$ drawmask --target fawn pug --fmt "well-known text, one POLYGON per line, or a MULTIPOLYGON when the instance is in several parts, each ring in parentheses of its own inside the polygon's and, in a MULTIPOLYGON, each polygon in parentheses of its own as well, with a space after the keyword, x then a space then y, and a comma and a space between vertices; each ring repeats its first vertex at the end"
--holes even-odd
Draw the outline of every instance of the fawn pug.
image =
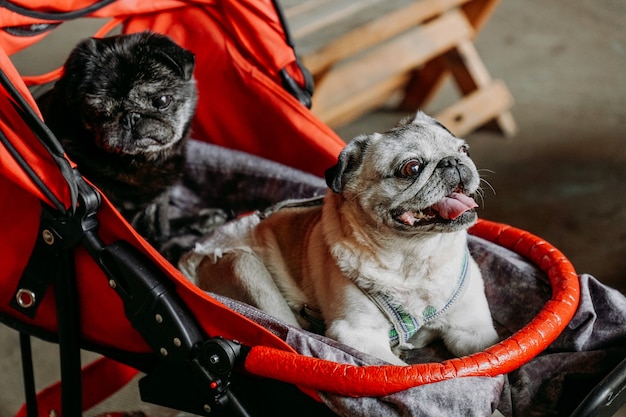
POLYGON ((398 356, 403 349, 425 346, 436 337, 442 338, 449 351, 456 355, 471 354, 493 344, 497 339, 485 294, 481 271, 468 253, 466 231, 477 219, 476 204, 471 196, 478 191, 480 179, 465 142, 453 135, 437 121, 420 112, 384 134, 361 135, 352 140, 340 154, 337 164, 325 172, 329 190, 320 204, 287 202, 267 215, 251 215, 227 224, 199 244, 181 260, 180 267, 201 288, 249 303, 293 325, 311 329, 312 322, 322 319, 326 336, 395 364, 405 364, 398 356))

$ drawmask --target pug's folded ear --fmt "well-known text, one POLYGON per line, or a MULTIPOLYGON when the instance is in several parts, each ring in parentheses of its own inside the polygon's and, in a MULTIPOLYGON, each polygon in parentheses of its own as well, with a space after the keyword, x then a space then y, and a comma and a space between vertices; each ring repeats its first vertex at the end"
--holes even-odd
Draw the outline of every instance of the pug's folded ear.
POLYGON ((370 137, 366 135, 362 135, 355 138, 343 149, 338 158, 338 163, 325 171, 325 176, 326 182, 329 188, 336 193, 340 193, 361 164, 366 150, 370 141, 370 137))
POLYGON ((177 72, 186 81, 190 80, 193 74, 193 70, 195 65, 195 56, 187 50, 182 50, 178 48, 168 50, 160 50, 157 52, 159 56, 163 58, 163 62, 168 66, 177 72))
POLYGON ((100 40, 93 38, 88 38, 78 43, 77 46, 73 49, 63 65, 63 71, 65 76, 61 77, 55 84, 55 90, 64 92, 63 97, 58 97, 66 103, 74 103, 80 101, 80 97, 84 96, 83 85, 82 80, 89 77, 94 73, 100 70, 97 56, 102 53, 102 46, 100 40))
POLYGON ((153 52, 157 55, 164 64, 176 72, 186 81, 191 79, 195 65, 195 57, 193 53, 188 50, 182 48, 168 38, 164 37, 159 38, 160 47, 153 52))

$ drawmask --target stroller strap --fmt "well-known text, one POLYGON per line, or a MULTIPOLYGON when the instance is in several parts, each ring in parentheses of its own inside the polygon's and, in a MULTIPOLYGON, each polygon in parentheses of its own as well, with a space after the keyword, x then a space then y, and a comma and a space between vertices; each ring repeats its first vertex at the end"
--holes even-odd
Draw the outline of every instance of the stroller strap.
POLYGON ((289 199, 275 204, 262 211, 258 212, 257 214, 261 219, 265 219, 272 214, 280 210, 290 208, 304 208, 321 206, 323 204, 324 196, 316 196, 316 197, 301 199, 289 199))

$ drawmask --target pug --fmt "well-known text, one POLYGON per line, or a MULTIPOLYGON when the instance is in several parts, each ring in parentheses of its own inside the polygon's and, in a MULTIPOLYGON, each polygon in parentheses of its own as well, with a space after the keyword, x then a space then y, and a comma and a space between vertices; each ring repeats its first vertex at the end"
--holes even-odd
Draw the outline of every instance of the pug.
POLYGON ((196 83, 193 77, 195 59, 192 53, 178 45, 168 37, 150 32, 143 32, 98 39, 92 38, 84 40, 75 47, 66 61, 63 74, 50 91, 39 99, 38 103, 46 124, 60 141, 68 156, 77 164, 79 171, 102 191, 126 218, 136 225, 146 221, 146 213, 155 213, 155 204, 181 176, 185 160, 185 147, 197 101, 196 83))
POLYGON ((329 189, 323 200, 284 203, 266 213, 251 215, 224 225, 183 257, 179 265, 182 271, 204 289, 246 302, 290 324, 308 329, 323 329, 326 336, 391 363, 404 364, 400 357, 403 350, 425 346, 440 337, 450 352, 459 356, 477 352, 495 343, 498 337, 493 325, 480 270, 467 251, 467 229, 477 221, 473 194, 479 191, 479 174, 468 153, 468 145, 426 114, 419 112, 413 117, 403 120, 388 133, 357 136, 342 151, 335 166, 327 170, 326 179, 329 189))

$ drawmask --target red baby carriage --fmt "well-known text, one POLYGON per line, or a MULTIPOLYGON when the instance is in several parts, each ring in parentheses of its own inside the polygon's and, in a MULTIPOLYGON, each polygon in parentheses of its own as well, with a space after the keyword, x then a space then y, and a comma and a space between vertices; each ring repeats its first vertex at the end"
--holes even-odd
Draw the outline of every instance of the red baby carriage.
MULTIPOLYGON (((584 395, 624 357, 624 298, 587 277, 578 278, 569 262, 551 245, 525 232, 483 220, 474 229, 473 254, 490 277, 490 300, 502 315, 504 341, 471 357, 442 360, 419 356, 412 367, 390 367, 319 336, 289 328, 242 304, 203 293, 185 280, 173 266, 141 238, 97 191, 82 179, 39 117, 38 109, 26 86, 47 77, 20 77, 7 56, 39 40, 62 21, 83 16, 114 17, 103 33, 117 23, 128 33, 148 29, 167 34, 196 54, 200 100, 194 127, 194 156, 204 169, 199 173, 190 168, 186 188, 195 191, 208 206, 239 203, 237 214, 280 199, 317 193, 324 186, 314 177, 333 164, 344 143, 305 108, 311 93, 310 82, 296 58, 276 5, 269 1, 161 0, 152 2, 67 0, 50 5, 42 1, 5 1, 0 5, 2 90, 0 129, 0 179, 3 267, 0 273, 0 321, 21 331, 24 350, 28 351, 30 334, 60 344, 62 396, 48 390, 35 402, 28 360, 25 373, 28 403, 21 415, 47 415, 52 408, 65 415, 77 415, 107 392, 89 385, 89 375, 103 375, 125 382, 139 370, 146 374, 139 384, 143 400, 202 415, 248 414, 262 415, 320 415, 438 415, 490 415, 496 407, 505 415, 523 415, 542 394, 548 377, 551 385, 570 368, 583 375, 580 352, 597 370, 577 390, 584 395), (102 353, 105 357, 86 370, 81 384, 80 348, 102 353), (512 294, 534 294, 539 303, 504 301, 497 293, 507 286, 512 294), (235 183, 244 190, 234 201, 224 193, 235 183), (272 183, 271 189, 252 190, 261 180, 272 183), (201 142, 242 150, 246 155, 201 142), (550 345, 549 354, 533 359, 550 345), (506 381, 504 374, 515 375, 515 382, 506 381), (603 296, 601 308, 592 302, 603 296)), ((594 394, 576 411, 581 415, 599 399, 614 397, 624 383, 623 372, 613 372, 606 383, 612 394, 594 394)), ((547 409, 559 409, 569 382, 561 380, 547 409)), ((620 401, 611 401, 607 410, 614 410, 620 401)))

